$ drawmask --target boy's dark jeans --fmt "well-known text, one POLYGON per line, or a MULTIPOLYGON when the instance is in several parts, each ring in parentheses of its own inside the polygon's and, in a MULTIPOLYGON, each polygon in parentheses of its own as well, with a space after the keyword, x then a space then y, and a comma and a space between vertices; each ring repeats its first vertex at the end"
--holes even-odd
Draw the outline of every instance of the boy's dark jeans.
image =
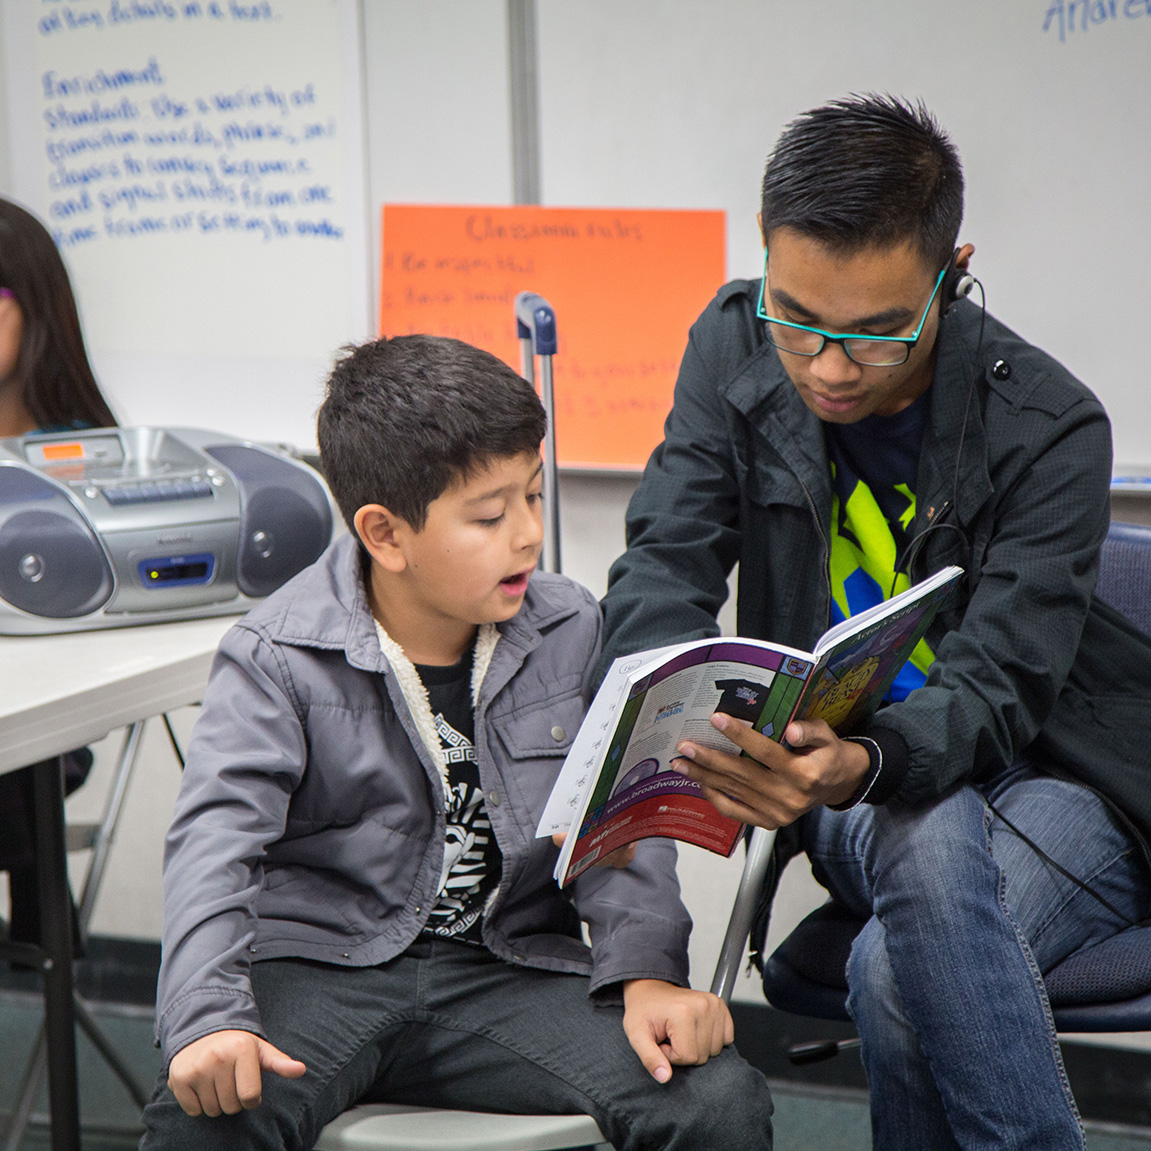
POLYGON ((513 967, 484 950, 453 942, 420 940, 394 961, 374 968, 346 968, 298 960, 268 960, 252 966, 252 983, 269 1042, 309 1067, 302 1079, 287 1080, 265 1071, 261 1106, 235 1116, 189 1118, 180 1108, 162 1078, 144 1116, 147 1128, 140 1151, 310 1148, 324 1125, 357 1101, 399 1102, 464 1109, 534 1113, 589 1113, 616 1148, 754 1151, 771 1148, 771 1099, 765 1080, 729 1047, 702 1067, 676 1067, 670 1083, 660 1086, 646 1071, 623 1035, 621 1007, 596 1007, 587 997, 587 978, 513 967))

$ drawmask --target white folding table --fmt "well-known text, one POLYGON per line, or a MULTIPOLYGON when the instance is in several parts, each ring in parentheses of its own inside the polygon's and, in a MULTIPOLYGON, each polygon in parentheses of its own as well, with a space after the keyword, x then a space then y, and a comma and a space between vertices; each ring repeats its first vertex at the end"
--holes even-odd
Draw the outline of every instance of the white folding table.
POLYGON ((34 791, 42 933, 42 946, 5 944, 3 953, 30 962, 43 972, 48 1051, 51 1134, 53 1151, 80 1151, 80 1138, 73 1001, 71 906, 65 855, 63 770, 60 757, 127 725, 201 700, 215 647, 236 617, 226 617, 36 637, 0 637, 0 774, 35 764, 34 791))

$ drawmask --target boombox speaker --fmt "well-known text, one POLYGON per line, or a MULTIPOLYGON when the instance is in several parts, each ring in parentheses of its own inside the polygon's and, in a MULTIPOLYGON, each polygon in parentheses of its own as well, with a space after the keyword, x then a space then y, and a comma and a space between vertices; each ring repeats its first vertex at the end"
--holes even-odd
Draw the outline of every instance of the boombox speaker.
POLYGON ((237 566, 237 583, 242 593, 251 597, 265 597, 316 559, 331 539, 333 522, 329 502, 313 479, 290 462, 246 445, 211 445, 204 450, 227 468, 239 486, 241 501, 240 544, 237 566))
POLYGON ((113 572, 93 530, 64 494, 40 476, 14 468, 0 468, 0 506, 21 505, 0 525, 0 597, 23 611, 53 619, 68 619, 86 615, 106 604, 113 591, 113 572))

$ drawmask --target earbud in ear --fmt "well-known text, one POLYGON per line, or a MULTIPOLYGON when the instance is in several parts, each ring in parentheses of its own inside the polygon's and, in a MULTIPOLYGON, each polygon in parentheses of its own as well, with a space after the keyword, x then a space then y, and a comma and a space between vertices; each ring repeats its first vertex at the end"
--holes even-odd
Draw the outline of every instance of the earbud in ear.
POLYGON ((955 248, 941 287, 942 308, 944 313, 948 310, 952 303, 969 295, 975 286, 975 277, 965 269, 961 269, 955 264, 961 249, 955 248))
POLYGON ((953 292, 953 299, 957 300, 968 297, 975 285, 975 277, 968 272, 963 272, 959 276, 954 285, 953 292))

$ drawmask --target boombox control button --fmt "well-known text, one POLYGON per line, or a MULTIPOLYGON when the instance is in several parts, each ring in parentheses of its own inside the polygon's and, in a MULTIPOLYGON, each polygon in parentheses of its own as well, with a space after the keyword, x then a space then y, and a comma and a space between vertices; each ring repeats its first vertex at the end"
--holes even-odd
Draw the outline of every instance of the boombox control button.
POLYGON ((275 540, 271 533, 261 530, 254 533, 251 538, 252 544, 257 554, 263 559, 267 559, 272 555, 275 545, 275 540))
POLYGON ((222 475, 216 474, 211 475, 211 483, 216 486, 221 486, 225 483, 225 479, 222 475))
POLYGON ((18 567, 20 576, 25 580, 31 583, 38 583, 44 576, 44 564, 41 557, 33 553, 29 553, 20 560, 18 567))
POLYGON ((152 481, 139 484, 105 488, 104 493, 109 503, 115 505, 154 502, 211 497, 213 493, 212 485, 202 479, 197 481, 152 481))

